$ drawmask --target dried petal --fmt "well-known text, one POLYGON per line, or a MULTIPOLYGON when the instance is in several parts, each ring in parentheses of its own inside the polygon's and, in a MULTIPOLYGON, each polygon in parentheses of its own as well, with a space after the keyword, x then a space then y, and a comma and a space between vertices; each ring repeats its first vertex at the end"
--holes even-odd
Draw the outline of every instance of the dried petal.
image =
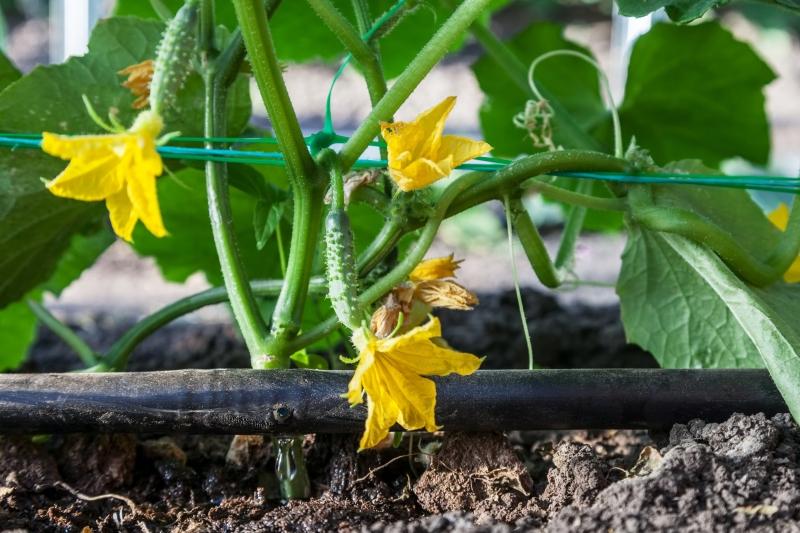
POLYGON ((440 307, 458 310, 470 310, 479 303, 477 296, 467 289, 455 282, 447 280, 432 280, 418 283, 416 286, 415 297, 425 303, 433 307, 440 307))

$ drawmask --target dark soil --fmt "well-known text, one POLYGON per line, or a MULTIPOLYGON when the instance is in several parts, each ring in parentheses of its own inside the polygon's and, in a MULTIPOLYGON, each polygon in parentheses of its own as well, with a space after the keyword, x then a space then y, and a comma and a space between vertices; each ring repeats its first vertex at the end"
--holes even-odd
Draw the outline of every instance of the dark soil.
MULTIPOLYGON (((304 451, 313 488, 311 500, 280 502, 270 438, 258 436, 75 435, 40 437, 0 437, 0 531, 259 531, 511 532, 516 531, 800 531, 800 430, 786 414, 773 417, 735 415, 724 423, 675 425, 669 435, 651 435, 644 431, 563 432, 513 432, 507 435, 451 433, 406 437, 398 447, 357 454, 357 436, 318 435, 306 437, 304 451)), ((529 322, 537 341, 537 359, 546 366, 654 366, 651 356, 625 344, 617 308, 561 307, 553 298, 526 292, 529 322)), ((248 359, 232 328, 183 322, 166 329, 140 347, 131 362, 134 369, 246 366, 248 359)), ((520 367, 527 363, 512 295, 482 295, 481 312, 443 314, 454 347, 487 354, 489 367, 520 367)), ((64 370, 74 365, 71 355, 46 333, 39 341, 27 371, 64 370)), ((92 317, 78 322, 82 333, 96 346, 108 345, 123 327, 92 317)))
POLYGON ((621 431, 594 433, 457 434, 434 435, 410 444, 415 455, 408 457, 408 440, 400 448, 357 454, 355 436, 319 436, 306 439, 306 455, 314 489, 312 499, 285 504, 278 501, 269 440, 259 437, 179 436, 155 438, 127 435, 88 435, 54 436, 35 443, 29 438, 0 437, 0 524, 5 530, 54 531, 391 531, 395 532, 464 531, 795 531, 800 530, 800 430, 785 414, 774 417, 736 415, 720 425, 698 421, 674 426, 667 442, 658 445, 644 432, 621 431))
MULTIPOLYGON (((553 368, 582 368, 658 367, 650 354, 626 342, 618 306, 563 305, 551 295, 531 289, 522 289, 530 333, 535 340, 535 358, 541 366, 553 368)), ((480 294, 480 305, 472 312, 442 310, 438 312, 447 340, 455 348, 486 356, 483 369, 528 368, 528 355, 522 332, 514 291, 480 294)), ((200 324, 187 321, 179 321, 160 330, 141 344, 130 359, 129 370, 136 371, 193 368, 248 368, 250 363, 248 354, 234 327, 228 324, 200 324)), ((48 330, 42 329, 29 359, 21 370, 27 372, 60 372, 80 368, 80 362, 60 340, 48 330)), ((67 323, 99 351, 109 347, 132 324, 132 320, 117 317, 87 315, 70 317, 67 323)))

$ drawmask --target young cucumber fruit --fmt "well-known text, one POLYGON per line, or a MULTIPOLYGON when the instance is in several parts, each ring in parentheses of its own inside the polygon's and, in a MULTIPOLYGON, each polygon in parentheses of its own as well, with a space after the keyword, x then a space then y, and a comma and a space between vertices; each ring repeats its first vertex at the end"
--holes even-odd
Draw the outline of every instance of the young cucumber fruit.
POLYGON ((188 0, 178 11, 168 24, 163 34, 157 50, 152 80, 150 86, 150 107, 154 111, 162 115, 165 108, 175 104, 178 91, 182 88, 193 68, 192 61, 196 43, 195 34, 197 24, 198 8, 198 0, 188 0))
POLYGON ((342 208, 332 208, 326 218, 326 257, 328 288, 328 295, 335 313, 341 323, 352 330, 359 327, 362 319, 360 315, 357 297, 358 282, 352 233, 348 215, 342 208))

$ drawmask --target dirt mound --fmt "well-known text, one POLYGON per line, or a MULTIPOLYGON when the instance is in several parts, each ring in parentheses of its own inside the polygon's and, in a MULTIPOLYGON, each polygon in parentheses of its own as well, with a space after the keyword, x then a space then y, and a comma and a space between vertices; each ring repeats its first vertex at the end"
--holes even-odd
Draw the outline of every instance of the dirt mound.
POLYGON ((501 435, 449 434, 405 441, 400 447, 356 454, 356 436, 308 436, 304 446, 313 487, 311 500, 280 503, 269 439, 211 436, 135 437, 122 435, 53 437, 46 439, 0 437, 0 523, 6 528, 24 528, 30 531, 81 531, 85 526, 97 531, 319 531, 461 532, 496 533, 527 531, 800 531, 800 430, 786 414, 774 417, 736 415, 720 425, 697 421, 674 427, 659 450, 644 432, 625 431, 512 434, 510 440, 501 435))
POLYGON ((701 420, 673 427, 668 445, 662 452, 663 457, 652 473, 615 482, 599 494, 591 506, 582 509, 575 505, 564 508, 549 524, 548 531, 652 531, 669 529, 684 531, 800 531, 800 432, 787 415, 778 415, 770 420, 762 415, 751 416, 735 415, 723 424, 705 424, 701 420))

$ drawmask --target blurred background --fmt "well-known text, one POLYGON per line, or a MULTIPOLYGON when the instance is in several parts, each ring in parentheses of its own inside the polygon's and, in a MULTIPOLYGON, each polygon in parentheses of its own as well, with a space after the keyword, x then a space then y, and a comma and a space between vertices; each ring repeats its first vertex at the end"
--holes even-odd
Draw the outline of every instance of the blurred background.
MULTIPOLYGON (((737 37, 750 43, 779 76, 767 89, 767 105, 772 127, 772 154, 769 168, 756 170, 795 177, 800 167, 800 32, 800 18, 761 3, 737 2, 710 15, 719 18, 737 37)), ((591 49, 609 76, 616 101, 622 98, 628 56, 634 40, 666 15, 658 13, 634 20, 617 15, 611 1, 571 0, 516 0, 494 16, 492 26, 500 36, 509 37, 532 20, 550 20, 565 24, 567 37, 591 49)), ((114 0, 1 0, 0 43, 11 60, 23 71, 84 53, 93 24, 114 11, 114 0)), ((180 297, 208 287, 203 275, 196 275, 181 286, 163 281, 153 261, 138 257, 126 245, 117 243, 58 299, 46 302, 59 316, 112 309, 132 317, 152 311, 180 297)), ((459 275, 465 286, 482 292, 506 289, 513 285, 502 212, 498 206, 481 206, 445 224, 431 254, 442 255, 452 251, 466 260, 459 275)), ((469 65, 483 53, 478 45, 470 42, 457 54, 448 58, 432 72, 396 116, 405 120, 449 95, 458 95, 458 103, 448 123, 449 131, 479 138, 478 111, 483 98, 469 65)), ((580 241, 575 272, 583 284, 557 292, 559 300, 609 304, 617 300, 612 286, 618 272, 624 236, 616 234, 586 234, 580 241)), ((336 66, 321 63, 287 66, 286 76, 289 90, 304 129, 310 134, 322 127, 325 97, 336 66)), ((362 80, 349 68, 338 82, 333 97, 334 122, 343 134, 353 130, 369 112, 368 97, 362 80)), ((547 243, 555 249, 558 238, 560 209, 531 199, 534 216, 545 225, 547 243)), ((520 250, 516 253, 522 286, 539 286, 520 250)), ((228 320, 224 307, 197 312, 190 320, 211 321, 228 320)), ((257 91, 252 90, 257 122, 267 122, 257 91)), ((733 171, 749 170, 743 162, 730 161, 726 168, 733 171)))

